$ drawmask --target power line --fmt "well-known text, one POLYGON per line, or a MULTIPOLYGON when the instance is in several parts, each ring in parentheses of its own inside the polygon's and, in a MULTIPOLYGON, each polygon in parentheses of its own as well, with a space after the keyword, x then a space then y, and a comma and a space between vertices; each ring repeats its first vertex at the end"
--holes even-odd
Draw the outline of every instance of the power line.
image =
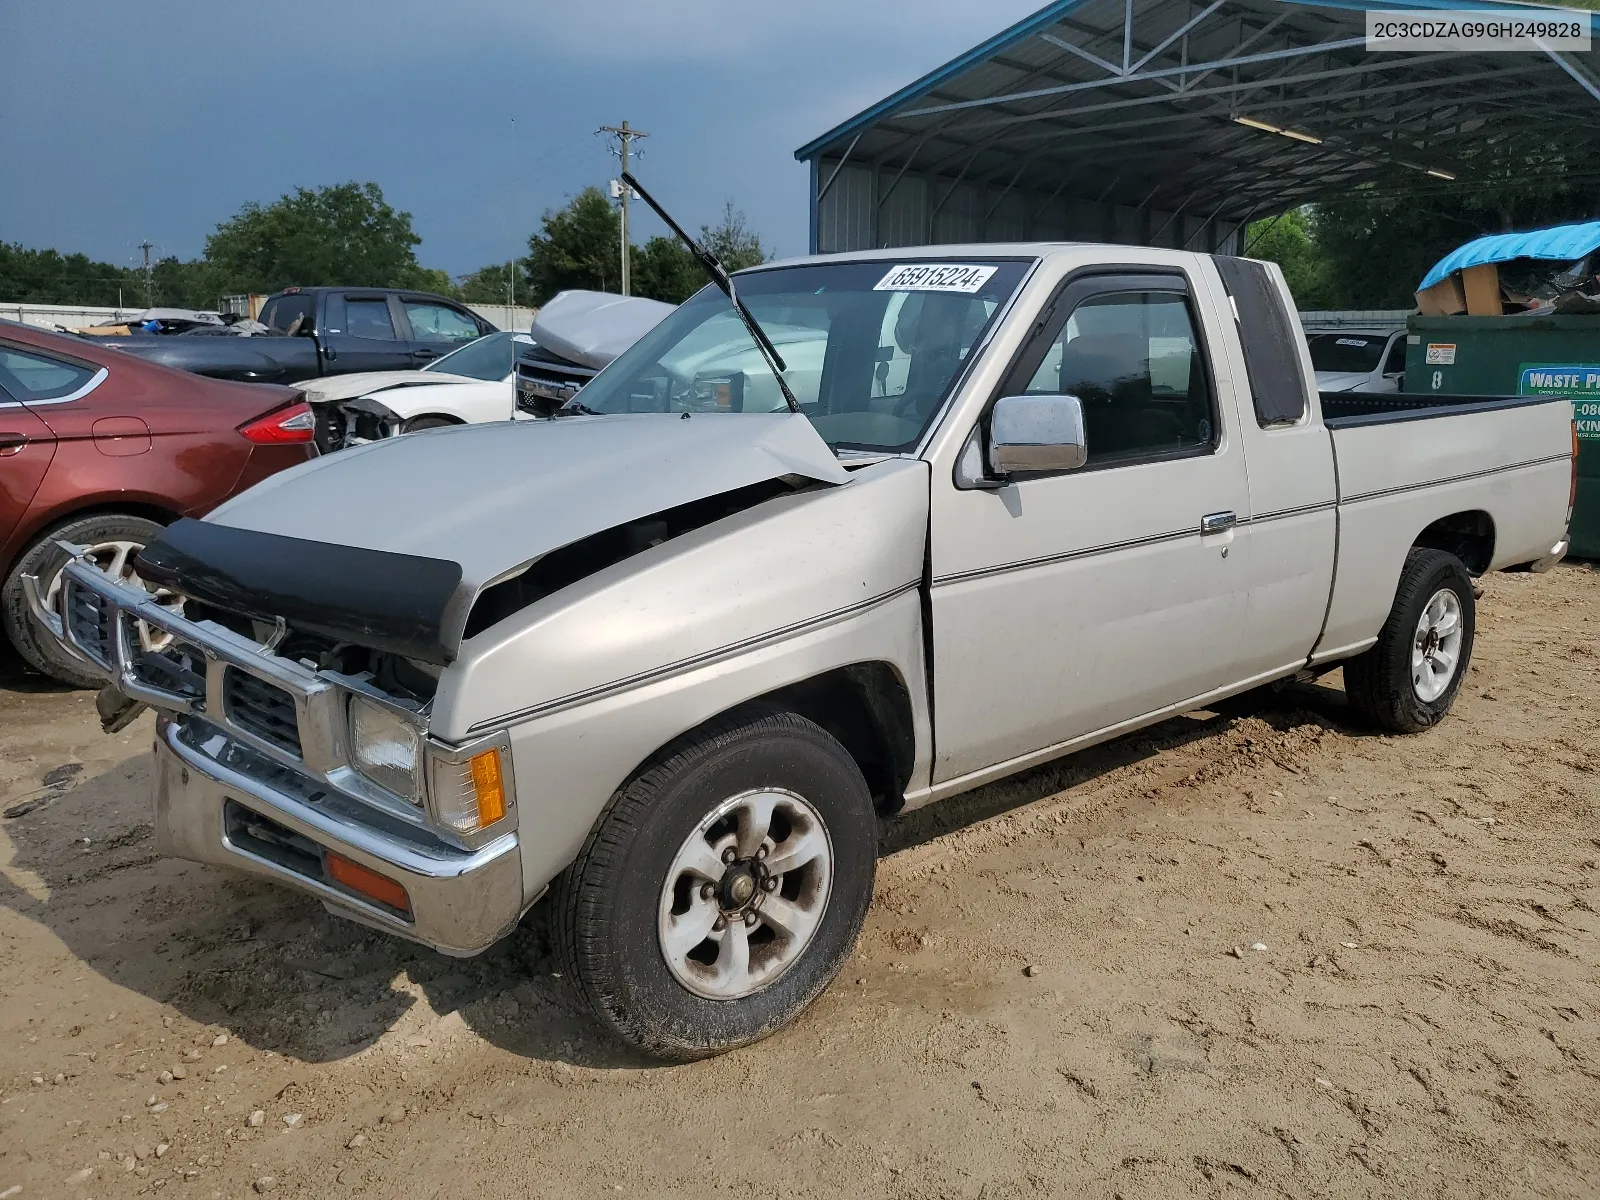
MULTIPOLYGON (((622 296, 630 295, 630 277, 628 217, 631 188, 624 182, 614 181, 612 185, 612 195, 621 197, 620 244, 621 278, 620 289, 622 296)), ((619 127, 601 127, 596 133, 601 135, 610 134, 618 139, 622 175, 629 173, 631 144, 634 140, 650 136, 645 132, 632 129, 625 119, 619 127)))

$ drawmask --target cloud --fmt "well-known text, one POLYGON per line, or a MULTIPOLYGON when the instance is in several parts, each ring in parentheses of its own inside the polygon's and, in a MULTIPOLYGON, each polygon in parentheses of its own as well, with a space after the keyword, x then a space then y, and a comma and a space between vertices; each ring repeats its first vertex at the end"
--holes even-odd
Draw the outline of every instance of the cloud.
POLYGON ((1031 3, 975 5, 968 0, 921 0, 917 3, 862 3, 858 0, 814 0, 807 4, 782 4, 761 0, 606 0, 577 4, 547 0, 531 5, 513 0, 467 0, 452 11, 472 13, 509 33, 535 38, 534 57, 546 46, 599 59, 658 63, 666 54, 689 60, 716 60, 733 53, 778 55, 777 69, 805 70, 806 64, 793 56, 797 45, 811 49, 837 48, 841 40, 896 43, 897 54, 925 45, 952 44, 952 55, 1034 9, 1031 3))
MULTIPOLYGON (((28 163, 27 187, 0 188, 0 228, 8 239, 125 261, 145 236, 184 256, 200 253, 206 233, 248 201, 268 202, 295 187, 374 179, 395 206, 415 213, 423 261, 459 274, 508 255, 537 227, 539 214, 590 184, 603 185, 617 168, 594 129, 627 118, 650 132, 643 176, 690 226, 714 219, 726 199, 743 208, 768 245, 788 255, 806 246, 806 171, 793 160, 793 149, 1026 15, 1042 0, 770 3, 764 0, 350 0, 274 0, 267 4, 181 0, 0 0, 0 112, 0 162, 28 163)), ((656 232, 653 219, 641 215, 639 236, 656 232)))

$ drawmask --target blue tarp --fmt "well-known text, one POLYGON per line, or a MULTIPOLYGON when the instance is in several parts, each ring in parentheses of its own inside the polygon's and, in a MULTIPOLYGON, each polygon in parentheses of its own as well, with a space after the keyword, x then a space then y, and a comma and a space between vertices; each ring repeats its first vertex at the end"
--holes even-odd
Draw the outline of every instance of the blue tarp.
POLYGON ((1570 262, 1580 259, 1600 247, 1600 220, 1522 233, 1490 235, 1466 243, 1441 260, 1425 276, 1417 290, 1425 290, 1460 269, 1477 265, 1508 262, 1520 258, 1570 262))

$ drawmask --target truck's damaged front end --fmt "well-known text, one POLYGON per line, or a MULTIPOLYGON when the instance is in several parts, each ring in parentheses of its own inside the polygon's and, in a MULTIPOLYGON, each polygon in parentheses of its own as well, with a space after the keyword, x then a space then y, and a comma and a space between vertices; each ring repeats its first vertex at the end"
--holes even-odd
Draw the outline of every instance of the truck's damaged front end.
MULTIPOLYGON (((536 713, 628 687, 698 658, 733 625, 721 611, 742 595, 714 582, 714 570, 744 571, 755 553, 777 551, 757 530, 727 520, 829 490, 849 477, 802 416, 770 415, 679 417, 656 415, 466 426, 356 448, 277 475, 200 520, 177 521, 138 556, 136 583, 118 582, 76 551, 48 605, 35 580, 28 594, 35 618, 107 685, 98 702, 108 730, 122 727, 147 706, 157 712, 155 824, 159 849, 177 857, 255 872, 314 895, 334 912, 455 954, 477 953, 511 930, 568 860, 615 783, 594 786, 552 769, 550 752, 526 748, 536 713), (539 803, 518 802, 516 755, 524 757, 524 792, 536 780, 539 803), (688 546, 700 546, 698 566, 683 561, 688 546), (717 528, 733 540, 704 541, 717 528)), ((754 633, 787 627, 815 602, 804 591, 746 609, 754 633)), ((608 761, 613 748, 604 732, 578 740, 608 761)), ((849 564, 841 577, 852 601, 863 584, 849 564)))
POLYGON ((357 550, 196 522, 182 522, 147 551, 139 566, 148 581, 185 594, 184 616, 156 602, 149 591, 119 583, 81 557, 67 566, 54 611, 36 602, 35 615, 109 682, 99 704, 108 725, 122 724, 145 705, 157 711, 155 825, 158 850, 170 855, 256 873, 311 893, 336 913, 457 955, 478 952, 511 930, 527 906, 521 875, 514 772, 505 731, 451 746, 429 735, 428 718, 441 663, 429 661, 429 627, 461 572, 451 563, 357 550), (342 578, 368 593, 360 612, 296 597, 296 584, 342 578), (329 556, 346 559, 343 570, 330 571, 329 556))

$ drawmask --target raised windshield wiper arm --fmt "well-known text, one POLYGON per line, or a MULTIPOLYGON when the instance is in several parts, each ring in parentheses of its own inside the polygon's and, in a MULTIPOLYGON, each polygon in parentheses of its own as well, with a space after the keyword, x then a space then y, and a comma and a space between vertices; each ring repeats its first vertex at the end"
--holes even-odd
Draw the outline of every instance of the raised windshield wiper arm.
POLYGON ((802 409, 782 375, 788 369, 785 361, 761 326, 739 298, 731 277, 719 259, 684 231, 630 172, 623 172, 621 178, 625 186, 629 186, 645 201, 684 244, 717 286, 723 291, 755 342, 774 377, 791 412, 800 413, 802 409))

